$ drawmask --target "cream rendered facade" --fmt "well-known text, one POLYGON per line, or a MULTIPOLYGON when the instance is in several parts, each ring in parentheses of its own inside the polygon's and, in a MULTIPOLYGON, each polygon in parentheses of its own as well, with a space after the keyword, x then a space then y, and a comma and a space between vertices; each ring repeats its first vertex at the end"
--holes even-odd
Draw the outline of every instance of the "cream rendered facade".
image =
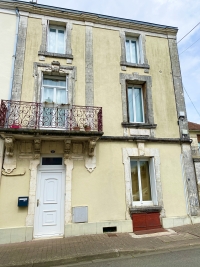
MULTIPOLYGON (((176 28, 133 21, 128 21, 104 16, 100 17, 94 14, 79 13, 68 10, 17 1, 1 1, 0 8, 12 10, 17 7, 20 15, 19 32, 22 40, 17 41, 18 52, 15 66, 11 100, 35 103, 42 102, 44 78, 58 80, 67 76, 69 105, 75 105, 85 107, 102 107, 103 115, 103 130, 84 132, 68 131, 64 130, 20 127, 16 129, 2 125, 0 129, 1 136, 5 139, 5 152, 0 189, 0 215, 0 242, 4 243, 28 241, 38 237, 35 231, 37 210, 40 205, 38 194, 43 158, 61 157, 64 177, 64 193, 63 223, 64 227, 60 234, 66 237, 76 235, 103 233, 104 229, 114 228, 118 232, 133 232, 131 214, 137 212, 145 213, 151 210, 159 212, 160 222, 164 228, 199 222, 199 203, 194 170, 191 153, 186 114, 176 42, 176 28), (156 201, 151 205, 136 206, 132 203, 131 160, 153 160, 152 176, 156 201), (132 123, 128 118, 127 88, 128 84, 141 86, 143 93, 143 105, 145 119, 144 123, 132 123), (65 54, 53 53, 48 50, 51 25, 65 33, 65 54), (126 36, 132 36, 138 40, 141 61, 136 64, 126 62, 126 36), (28 207, 21 208, 17 206, 18 197, 29 197, 28 207), (76 213, 82 207, 81 213, 76 213)), ((51 168, 52 174, 58 169, 51 168)))

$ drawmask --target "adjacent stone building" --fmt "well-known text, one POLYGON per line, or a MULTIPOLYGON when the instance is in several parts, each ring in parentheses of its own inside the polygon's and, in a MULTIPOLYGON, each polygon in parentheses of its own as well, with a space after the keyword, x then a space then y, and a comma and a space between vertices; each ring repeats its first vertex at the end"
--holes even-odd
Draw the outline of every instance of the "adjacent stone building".
POLYGON ((188 124, 190 136, 192 140, 191 147, 192 151, 192 155, 195 168, 196 178, 198 189, 198 193, 200 197, 200 124, 195 123, 191 122, 188 122, 188 124))
POLYGON ((38 238, 104 233, 109 231, 122 232, 131 232, 163 227, 167 228, 199 221, 199 202, 194 167, 191 154, 190 142, 176 40, 177 28, 132 20, 113 17, 19 1, 4 0, 0 2, 0 10, 19 13, 18 36, 11 95, 2 97, 0 112, 0 135, 4 142, 5 148, 1 163, 2 167, 0 190, 0 243, 27 241, 38 238))

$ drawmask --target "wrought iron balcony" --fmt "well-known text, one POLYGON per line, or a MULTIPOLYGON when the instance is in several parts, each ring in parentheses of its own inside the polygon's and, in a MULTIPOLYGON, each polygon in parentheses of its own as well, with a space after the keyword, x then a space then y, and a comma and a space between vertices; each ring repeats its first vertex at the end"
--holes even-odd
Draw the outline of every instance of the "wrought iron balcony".
POLYGON ((102 107, 84 106, 78 106, 74 105, 64 104, 59 105, 54 103, 42 103, 28 102, 16 101, 2 100, 0 108, 0 128, 25 129, 55 129, 69 131, 84 131, 101 132, 103 131, 102 118, 102 107))
POLYGON ((200 147, 198 146, 191 146, 192 154, 193 158, 200 158, 200 147))

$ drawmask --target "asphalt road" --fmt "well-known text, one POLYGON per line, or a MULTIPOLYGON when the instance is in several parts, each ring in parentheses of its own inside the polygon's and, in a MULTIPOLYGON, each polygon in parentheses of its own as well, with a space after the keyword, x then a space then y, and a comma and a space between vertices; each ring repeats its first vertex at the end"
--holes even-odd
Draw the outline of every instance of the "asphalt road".
POLYGON ((147 254, 134 257, 129 256, 125 257, 121 257, 113 259, 101 260, 95 260, 91 262, 82 262, 82 263, 66 265, 62 266, 63 267, 115 267, 169 267, 200 267, 200 248, 188 248, 190 249, 179 250, 178 252, 178 250, 171 252, 160 253, 156 254, 157 253, 151 254, 147 254))

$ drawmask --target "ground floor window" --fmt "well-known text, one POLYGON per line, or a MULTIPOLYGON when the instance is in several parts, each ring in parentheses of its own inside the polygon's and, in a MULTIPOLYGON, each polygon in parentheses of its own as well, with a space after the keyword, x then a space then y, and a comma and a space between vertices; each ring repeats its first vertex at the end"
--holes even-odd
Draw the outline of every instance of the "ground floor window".
POLYGON ((132 198, 133 206, 138 205, 157 205, 156 183, 155 178, 154 164, 154 160, 153 158, 149 159, 132 159, 131 157, 130 162, 131 175, 132 189, 132 198))

